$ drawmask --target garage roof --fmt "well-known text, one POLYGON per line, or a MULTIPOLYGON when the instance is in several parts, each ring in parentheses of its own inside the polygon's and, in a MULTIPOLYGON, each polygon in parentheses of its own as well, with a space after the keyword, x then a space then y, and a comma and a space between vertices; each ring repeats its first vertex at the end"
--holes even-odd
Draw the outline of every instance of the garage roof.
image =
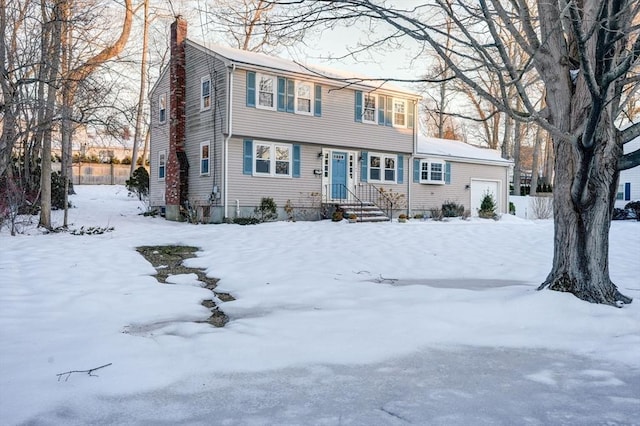
POLYGON ((464 162, 483 163, 488 164, 501 165, 506 167, 512 165, 512 160, 502 158, 500 152, 496 150, 474 146, 460 141, 420 136, 418 137, 416 157, 433 157, 464 162))

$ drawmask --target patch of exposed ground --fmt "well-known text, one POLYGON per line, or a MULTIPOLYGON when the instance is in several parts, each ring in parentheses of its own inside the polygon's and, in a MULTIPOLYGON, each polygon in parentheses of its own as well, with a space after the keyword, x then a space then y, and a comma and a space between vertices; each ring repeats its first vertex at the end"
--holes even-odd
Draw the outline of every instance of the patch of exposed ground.
MULTIPOLYGON (((199 281, 203 283, 203 287, 208 289, 214 293, 217 299, 223 302, 235 300, 231 294, 215 291, 219 279, 208 277, 202 269, 186 267, 183 263, 184 259, 195 257, 195 253, 199 250, 198 247, 177 245, 165 245, 161 246, 145 246, 137 247, 136 250, 148 261, 152 264, 157 271, 156 278, 160 283, 166 284, 168 276, 195 273, 199 281)), ((212 315, 205 321, 217 327, 223 327, 228 321, 227 315, 218 307, 213 299, 202 300, 201 304, 211 310, 212 315)))

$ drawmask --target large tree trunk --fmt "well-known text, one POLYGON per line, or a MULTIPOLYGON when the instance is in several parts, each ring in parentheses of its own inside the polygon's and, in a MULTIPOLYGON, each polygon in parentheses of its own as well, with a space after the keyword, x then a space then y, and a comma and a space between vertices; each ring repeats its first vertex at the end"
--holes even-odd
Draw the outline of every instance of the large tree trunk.
MULTIPOLYGON (((616 136, 602 125, 597 132, 597 147, 594 152, 582 155, 570 144, 563 142, 553 143, 558 157, 565 159, 564 165, 555 168, 554 191, 554 218, 555 224, 553 268, 545 281, 540 288, 547 286, 553 290, 573 293, 578 298, 591 302, 618 305, 632 300, 619 292, 609 276, 608 257, 610 220, 617 187, 618 172, 616 170, 617 156, 608 156, 603 153, 611 145, 610 140, 616 136), (584 199, 579 188, 581 184, 576 176, 588 174, 589 199, 584 199)), ((619 145, 613 149, 621 149, 619 145)))
POLYGON ((609 231, 619 175, 618 162, 623 152, 620 134, 614 125, 615 102, 610 101, 613 89, 605 90, 596 99, 590 92, 584 79, 579 77, 573 86, 569 81, 564 91, 561 84, 548 94, 554 122, 559 127, 575 137, 570 139, 553 136, 553 147, 557 160, 554 166, 554 257, 552 270, 540 288, 548 287, 553 290, 569 292, 586 301, 618 306, 624 303, 630 303, 632 299, 621 294, 610 278, 608 265, 609 245, 609 231))

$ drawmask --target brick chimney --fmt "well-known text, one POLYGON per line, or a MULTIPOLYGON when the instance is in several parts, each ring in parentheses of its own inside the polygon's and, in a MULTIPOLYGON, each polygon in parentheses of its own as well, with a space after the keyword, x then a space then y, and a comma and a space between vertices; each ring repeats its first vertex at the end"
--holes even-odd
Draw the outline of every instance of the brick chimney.
POLYGON ((169 147, 165 185, 166 218, 172 220, 180 220, 180 207, 185 205, 188 198, 188 164, 184 150, 186 121, 185 114, 185 87, 186 83, 185 58, 185 42, 187 34, 187 22, 181 16, 177 16, 175 21, 171 24, 170 51, 169 119, 169 147))

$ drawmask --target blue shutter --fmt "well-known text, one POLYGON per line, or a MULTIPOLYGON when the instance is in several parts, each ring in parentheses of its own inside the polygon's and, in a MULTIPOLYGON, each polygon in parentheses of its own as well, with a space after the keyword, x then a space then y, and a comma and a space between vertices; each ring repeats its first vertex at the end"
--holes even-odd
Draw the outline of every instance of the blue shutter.
POLYGON ((355 91, 355 121, 358 122, 362 122, 363 110, 362 112, 363 106, 363 99, 362 92, 360 91, 355 91))
POLYGON ((445 162, 445 184, 450 184, 451 182, 451 163, 449 162, 445 162))
POLYGON ((253 171, 253 141, 244 139, 243 164, 243 174, 251 175, 253 171))
POLYGON ((403 155, 398 155, 397 158, 397 181, 398 185, 403 183, 404 165, 404 160, 403 155))
POLYGON ((293 145, 293 177, 295 178, 299 178, 300 176, 301 160, 300 161, 301 153, 301 149, 300 145, 293 145))
POLYGON ((361 154, 361 181, 363 182, 367 182, 368 174, 368 152, 363 151, 361 154))
POLYGON ((378 96, 378 124, 384 126, 385 124, 385 101, 386 97, 384 96, 378 96))
POLYGON ((392 126, 393 120, 392 122, 393 112, 393 101, 392 97, 387 97, 386 102, 385 126, 392 126))
POLYGON ((277 100, 277 110, 280 111, 285 111, 286 109, 286 79, 283 77, 279 77, 277 78, 278 82, 278 86, 277 91, 278 91, 277 100))
POLYGON ((420 183, 421 166, 420 161, 419 159, 414 159, 413 164, 413 182, 416 183, 420 183))
POLYGON ((321 99, 322 101, 322 86, 316 84, 315 87, 315 99, 314 112, 314 116, 321 116, 322 114, 321 99))
POLYGON ((631 184, 630 182, 626 182, 625 184, 624 195, 624 199, 625 201, 629 201, 631 198, 631 184))
POLYGON ((407 100, 407 106, 408 104, 407 113, 407 127, 409 128, 413 128, 414 126, 414 112, 415 106, 412 100, 407 100))
POLYGON ((246 105, 249 107, 255 107, 255 99, 256 99, 255 95, 256 91, 255 84, 256 83, 255 79, 256 77, 255 72, 248 71, 246 77, 247 81, 246 82, 246 105))
POLYGON ((287 98, 286 111, 289 112, 295 112, 295 81, 287 78, 286 83, 286 94, 287 98))

